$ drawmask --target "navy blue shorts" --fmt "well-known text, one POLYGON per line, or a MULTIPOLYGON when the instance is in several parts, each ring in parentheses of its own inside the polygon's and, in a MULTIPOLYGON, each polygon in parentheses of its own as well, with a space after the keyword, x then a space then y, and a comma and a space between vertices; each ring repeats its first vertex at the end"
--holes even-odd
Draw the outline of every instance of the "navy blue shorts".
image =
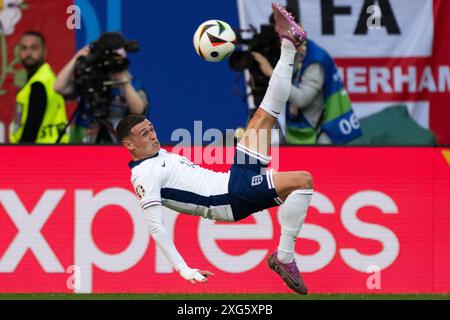
POLYGON ((238 221, 243 219, 254 213, 282 204, 282 200, 277 195, 273 181, 273 170, 266 170, 271 159, 255 152, 239 144, 238 144, 233 164, 230 170, 230 176, 228 188, 230 199, 230 204, 232 209, 234 220, 238 221))

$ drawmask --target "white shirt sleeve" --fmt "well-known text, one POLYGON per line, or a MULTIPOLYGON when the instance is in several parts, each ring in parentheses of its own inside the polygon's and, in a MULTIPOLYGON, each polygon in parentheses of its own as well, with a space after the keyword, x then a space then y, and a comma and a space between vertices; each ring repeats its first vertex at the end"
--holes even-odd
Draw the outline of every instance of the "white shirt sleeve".
POLYGON ((162 185, 160 172, 154 171, 151 176, 140 176, 132 178, 132 183, 134 187, 136 193, 140 201, 141 208, 144 209, 156 205, 161 205, 161 187, 162 185))
POLYGON ((163 223, 162 212, 162 205, 150 205, 143 209, 144 213, 149 229, 151 235, 157 245, 169 261, 174 268, 178 271, 188 266, 177 250, 173 242, 169 237, 163 223))

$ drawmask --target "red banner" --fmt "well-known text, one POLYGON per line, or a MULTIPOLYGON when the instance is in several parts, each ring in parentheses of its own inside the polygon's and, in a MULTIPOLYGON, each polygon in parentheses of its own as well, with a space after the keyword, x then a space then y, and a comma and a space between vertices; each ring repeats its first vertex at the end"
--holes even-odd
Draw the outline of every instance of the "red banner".
MULTIPOLYGON (((280 293, 289 292, 275 273, 268 269, 265 258, 278 244, 280 229, 277 218, 277 209, 259 213, 237 224, 218 223, 166 210, 166 226, 180 252, 191 267, 208 269, 217 274, 205 285, 191 285, 174 272, 164 257, 149 238, 147 228, 131 186, 127 152, 117 147, 0 147, 0 292, 191 293, 280 293)), ((311 293, 450 293, 450 203, 450 150, 429 148, 281 148, 279 170, 307 170, 313 174, 316 192, 297 245, 297 259, 311 293)), ((214 169, 225 170, 229 165, 210 165, 214 169)))

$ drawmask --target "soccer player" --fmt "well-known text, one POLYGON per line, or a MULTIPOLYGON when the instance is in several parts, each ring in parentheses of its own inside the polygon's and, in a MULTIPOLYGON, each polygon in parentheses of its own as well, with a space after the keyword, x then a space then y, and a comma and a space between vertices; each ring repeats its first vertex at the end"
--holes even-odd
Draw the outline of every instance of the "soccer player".
POLYGON ((163 205, 176 211, 219 221, 239 221, 256 212, 280 205, 281 238, 277 250, 268 256, 268 266, 277 273, 292 290, 306 295, 307 289, 302 279, 294 257, 295 243, 306 215, 313 193, 313 184, 311 174, 302 171, 292 172, 276 172, 266 169, 271 159, 269 155, 271 129, 289 97, 296 49, 300 47, 306 38, 306 34, 285 9, 277 4, 272 4, 277 30, 281 39, 281 55, 272 76, 263 102, 249 123, 244 135, 237 147, 234 162, 229 172, 225 173, 216 172, 199 167, 183 157, 161 149, 152 123, 143 116, 129 115, 120 122, 117 128, 117 136, 123 146, 129 150, 133 160, 129 165, 132 170, 131 180, 138 196, 152 236, 158 246, 182 277, 194 284, 198 281, 204 284, 213 273, 189 267, 177 250, 164 228, 161 207, 163 205), (265 131, 265 135, 258 134, 265 131))

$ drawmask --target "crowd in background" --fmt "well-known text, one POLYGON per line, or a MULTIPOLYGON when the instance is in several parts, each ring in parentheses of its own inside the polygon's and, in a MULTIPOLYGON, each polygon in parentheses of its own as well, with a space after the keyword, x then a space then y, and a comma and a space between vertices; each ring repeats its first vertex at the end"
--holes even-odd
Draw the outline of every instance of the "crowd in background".
MULTIPOLYGON (((139 80, 134 78, 128 67, 130 62, 127 57, 127 53, 131 46, 120 33, 105 33, 95 42, 79 50, 56 76, 46 58, 47 49, 44 35, 35 31, 28 31, 23 34, 18 44, 20 61, 27 74, 27 80, 16 96, 16 106, 14 119, 9 128, 9 142, 15 144, 25 143, 48 144, 66 143, 77 144, 116 144, 115 129, 120 120, 128 114, 150 115, 149 98, 139 80), (77 106, 73 114, 68 115, 66 109, 66 101, 76 100, 77 106), (105 67, 96 69, 92 66, 103 65, 105 67)), ((287 106, 274 129, 279 129, 279 135, 273 135, 273 144, 314 145, 374 144, 380 141, 390 144, 399 144, 413 136, 423 137, 421 144, 435 145, 436 141, 432 133, 424 130, 412 122, 403 124, 403 128, 410 128, 405 137, 398 134, 390 135, 389 131, 384 129, 379 119, 365 120, 365 129, 354 114, 349 96, 333 59, 329 54, 312 40, 308 40, 298 50, 295 61, 291 92, 287 106)), ((255 50, 251 54, 259 73, 268 85, 276 60, 255 50)), ((399 118, 396 122, 398 126, 404 119, 399 118)), ((274 41, 273 46, 278 47, 280 42, 274 41)), ((255 106, 249 110, 250 119, 255 106)), ((395 114, 386 115, 394 120, 395 114)))

